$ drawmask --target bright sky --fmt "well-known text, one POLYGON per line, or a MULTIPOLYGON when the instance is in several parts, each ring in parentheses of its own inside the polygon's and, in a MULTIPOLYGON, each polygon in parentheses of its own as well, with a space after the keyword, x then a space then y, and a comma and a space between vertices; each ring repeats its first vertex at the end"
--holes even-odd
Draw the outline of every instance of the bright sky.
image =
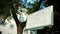
POLYGON ((21 2, 20 3, 28 8, 32 8, 34 6, 30 5, 35 3, 33 2, 38 2, 40 0, 20 0, 21 2), (29 5, 29 3, 30 3, 30 4, 29 5))

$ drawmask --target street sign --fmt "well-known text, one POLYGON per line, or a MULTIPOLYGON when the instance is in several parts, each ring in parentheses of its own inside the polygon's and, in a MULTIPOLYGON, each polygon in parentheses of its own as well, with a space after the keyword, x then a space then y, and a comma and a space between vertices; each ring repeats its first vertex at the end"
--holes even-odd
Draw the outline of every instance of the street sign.
POLYGON ((26 29, 34 30, 37 29, 41 29, 46 26, 53 25, 53 5, 50 6, 41 10, 39 10, 29 15, 28 14, 27 20, 26 29))

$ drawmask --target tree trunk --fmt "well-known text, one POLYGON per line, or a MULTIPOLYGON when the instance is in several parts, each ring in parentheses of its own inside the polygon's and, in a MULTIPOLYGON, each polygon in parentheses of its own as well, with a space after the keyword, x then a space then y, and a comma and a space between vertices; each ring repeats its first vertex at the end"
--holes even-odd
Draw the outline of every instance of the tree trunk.
POLYGON ((23 33, 23 29, 20 24, 17 24, 17 34, 22 34, 23 33))
POLYGON ((21 23, 17 18, 16 12, 15 12, 13 8, 12 13, 12 14, 17 26, 17 34, 22 34, 23 32, 24 25, 23 27, 24 24, 21 23))

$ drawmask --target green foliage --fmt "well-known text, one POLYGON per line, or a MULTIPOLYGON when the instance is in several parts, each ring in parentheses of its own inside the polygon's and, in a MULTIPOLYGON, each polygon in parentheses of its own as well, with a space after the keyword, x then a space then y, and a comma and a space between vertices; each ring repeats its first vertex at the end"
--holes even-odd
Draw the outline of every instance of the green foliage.
POLYGON ((0 16, 2 16, 2 15, 6 17, 4 18, 6 18, 11 15, 10 12, 13 8, 12 9, 13 5, 13 4, 17 4, 19 0, 0 0, 0 16))
POLYGON ((39 10, 40 4, 40 2, 35 2, 33 5, 32 3, 33 7, 34 8, 27 8, 28 10, 28 12, 26 13, 30 14, 39 10))

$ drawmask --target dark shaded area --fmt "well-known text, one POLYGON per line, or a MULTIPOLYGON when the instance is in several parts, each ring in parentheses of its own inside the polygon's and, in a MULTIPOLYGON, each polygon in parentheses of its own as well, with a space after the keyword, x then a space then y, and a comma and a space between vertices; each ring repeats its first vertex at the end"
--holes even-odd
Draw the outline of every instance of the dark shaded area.
POLYGON ((1 30, 0 33, 1 34, 2 34, 1 30))
POLYGON ((47 3, 48 5, 47 6, 53 5, 54 18, 54 26, 51 27, 53 28, 45 27, 45 28, 41 30, 37 30, 37 34, 56 34, 60 33, 60 9, 59 11, 60 7, 59 4, 59 0, 48 0, 47 3))
POLYGON ((38 2, 34 2, 36 3, 32 4, 33 8, 27 8, 28 10, 28 12, 26 13, 31 14, 39 10, 41 2, 40 1, 38 2))

